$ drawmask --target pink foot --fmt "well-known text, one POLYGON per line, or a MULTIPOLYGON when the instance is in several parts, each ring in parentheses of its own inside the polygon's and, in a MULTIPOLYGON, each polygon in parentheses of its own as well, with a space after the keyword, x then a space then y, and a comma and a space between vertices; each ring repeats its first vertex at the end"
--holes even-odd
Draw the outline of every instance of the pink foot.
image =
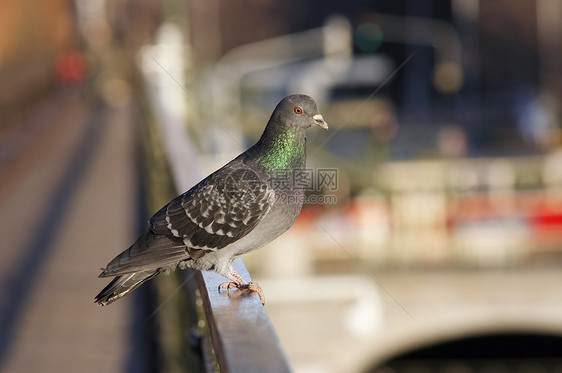
POLYGON ((263 306, 265 303, 265 299, 262 288, 256 283, 252 282, 248 283, 242 279, 238 273, 232 269, 227 278, 232 281, 220 284, 218 290, 220 293, 224 289, 229 290, 235 288, 242 290, 246 290, 257 293, 263 306))
POLYGON ((262 304, 263 305, 265 305, 265 299, 262 288, 261 288, 259 284, 251 282, 241 286, 240 288, 249 290, 249 291, 257 293, 259 297, 262 304))
POLYGON ((240 290, 245 290, 257 293, 263 306, 265 303, 265 299, 262 288, 256 283, 251 282, 249 283, 244 282, 243 284, 239 284, 235 282, 226 282, 221 284, 220 284, 218 289, 220 293, 224 289, 228 290, 227 291, 233 288, 236 288, 240 290))

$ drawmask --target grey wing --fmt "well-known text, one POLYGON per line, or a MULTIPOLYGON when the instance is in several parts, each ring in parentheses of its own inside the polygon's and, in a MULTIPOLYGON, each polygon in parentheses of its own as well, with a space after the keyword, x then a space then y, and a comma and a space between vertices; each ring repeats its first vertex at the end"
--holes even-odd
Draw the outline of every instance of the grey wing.
POLYGON ((176 198, 154 215, 150 221, 150 228, 152 232, 182 240, 188 248, 213 251, 218 250, 242 238, 255 228, 272 207, 275 201, 275 193, 267 181, 255 171, 241 164, 230 164, 211 175, 189 191, 176 198))
POLYGON ((156 234, 149 230, 140 236, 133 245, 113 259, 105 268, 100 277, 104 277, 120 275, 141 271, 149 270, 176 264, 178 262, 189 258, 190 256, 185 246, 181 240, 175 239, 165 236, 156 234))
POLYGON ((253 230, 270 210, 275 200, 275 194, 268 182, 263 180, 257 173, 239 164, 230 164, 211 175, 187 192, 177 197, 155 214, 150 220, 150 229, 146 232, 130 247, 110 262, 100 277, 112 276, 153 269, 171 265, 190 258, 196 259, 204 255, 205 250, 216 251, 240 239, 253 230))

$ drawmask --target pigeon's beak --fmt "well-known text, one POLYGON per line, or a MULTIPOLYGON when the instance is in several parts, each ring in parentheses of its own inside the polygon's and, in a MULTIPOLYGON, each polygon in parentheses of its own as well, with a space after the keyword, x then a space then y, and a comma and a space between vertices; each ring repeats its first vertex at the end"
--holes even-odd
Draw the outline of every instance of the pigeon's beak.
POLYGON ((321 114, 317 114, 312 117, 315 121, 316 125, 325 130, 328 130, 328 126, 326 122, 324 120, 321 114))

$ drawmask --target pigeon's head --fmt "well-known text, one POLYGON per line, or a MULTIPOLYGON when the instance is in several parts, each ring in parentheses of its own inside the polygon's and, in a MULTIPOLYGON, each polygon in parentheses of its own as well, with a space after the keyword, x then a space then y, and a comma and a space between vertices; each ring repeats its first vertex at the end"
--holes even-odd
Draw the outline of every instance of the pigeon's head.
POLYGON ((323 129, 327 130, 328 126, 319 112, 316 102, 309 96, 301 94, 295 94, 286 97, 278 104, 272 116, 275 122, 303 128, 305 129, 315 125, 323 129))

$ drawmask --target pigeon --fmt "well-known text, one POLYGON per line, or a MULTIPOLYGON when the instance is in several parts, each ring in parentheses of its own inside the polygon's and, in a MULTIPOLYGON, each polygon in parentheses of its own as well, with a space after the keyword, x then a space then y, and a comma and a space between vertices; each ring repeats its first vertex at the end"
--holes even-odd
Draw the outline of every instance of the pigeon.
POLYGON ((219 291, 228 291, 232 288, 256 292, 265 304, 263 291, 257 283, 244 281, 233 268, 232 262, 241 255, 261 247, 278 237, 292 226, 300 212, 304 198, 304 187, 291 182, 294 171, 305 168, 306 129, 314 125, 326 130, 328 126, 319 112, 317 105, 311 97, 297 93, 281 100, 273 112, 260 139, 253 146, 185 192, 172 200, 150 218, 148 229, 128 248, 108 263, 99 277, 115 277, 95 298, 95 302, 103 307, 128 294, 145 282, 162 273, 168 273, 176 268, 215 271, 229 280, 219 286, 219 291))

